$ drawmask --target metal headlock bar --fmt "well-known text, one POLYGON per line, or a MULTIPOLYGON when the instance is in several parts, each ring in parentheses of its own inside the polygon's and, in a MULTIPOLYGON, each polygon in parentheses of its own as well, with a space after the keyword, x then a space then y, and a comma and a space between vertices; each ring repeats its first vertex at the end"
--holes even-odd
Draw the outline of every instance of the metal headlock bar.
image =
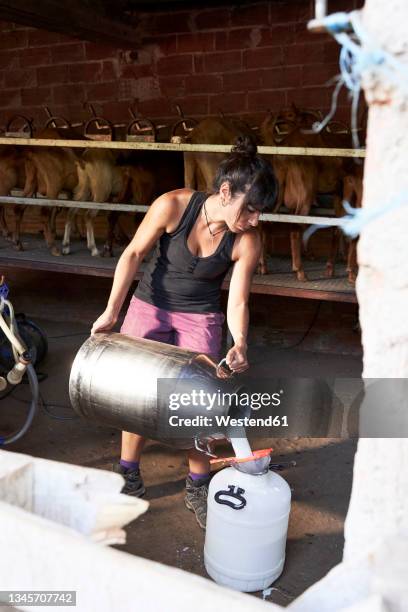
MULTIPOLYGON (((192 144, 184 143, 177 144, 171 143, 141 142, 98 141, 88 140, 50 139, 20 138, 0 137, 0 144, 24 146, 48 146, 80 148, 98 148, 138 150, 157 150, 187 152, 231 153, 231 145, 192 144)), ((359 149, 337 148, 289 147, 271 146, 258 146, 258 152, 261 154, 281 155, 343 157, 365 157, 365 150, 359 149)))
MULTIPOLYGON (((0 199, 0 204, 14 204, 26 206, 40 206, 85 209, 92 209, 105 211, 136 212, 146 212, 150 208, 145 205, 132 205, 121 203, 100 203, 77 201, 59 199, 55 200, 44 198, 9 197, 3 196, 0 199)), ((291 223, 299 223, 320 225, 327 226, 341 226, 343 222, 342 218, 333 217, 311 216, 307 216, 288 214, 280 214, 262 213, 260 217, 260 221, 291 223)))

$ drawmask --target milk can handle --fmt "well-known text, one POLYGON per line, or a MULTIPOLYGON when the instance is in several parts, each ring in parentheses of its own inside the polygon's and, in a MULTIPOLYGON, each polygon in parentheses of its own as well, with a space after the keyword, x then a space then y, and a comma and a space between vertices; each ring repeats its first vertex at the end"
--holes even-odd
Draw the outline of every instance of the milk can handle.
POLYGON ((233 377, 234 373, 229 367, 226 362, 226 358, 223 358, 218 364, 216 367, 216 373, 217 377, 222 378, 228 378, 233 377))
POLYGON ((243 495, 245 492, 245 490, 239 487, 234 487, 234 485, 228 485, 228 490, 221 490, 216 493, 214 497, 215 501, 219 504, 226 505, 230 507, 235 510, 239 510, 245 507, 247 502, 243 495), (233 501, 226 498, 230 497, 233 501))

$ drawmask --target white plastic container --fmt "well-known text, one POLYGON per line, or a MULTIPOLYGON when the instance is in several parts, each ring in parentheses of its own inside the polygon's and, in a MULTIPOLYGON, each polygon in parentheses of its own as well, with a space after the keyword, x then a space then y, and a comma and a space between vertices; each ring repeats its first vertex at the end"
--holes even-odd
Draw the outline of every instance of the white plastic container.
POLYGON ((209 486, 207 522, 204 555, 205 566, 208 573, 217 583, 240 591, 251 592, 265 589, 277 579, 283 570, 291 496, 290 488, 284 479, 277 474, 268 470, 268 462, 262 474, 254 475, 240 471, 246 464, 239 464, 239 470, 234 467, 225 468, 214 476, 209 486))

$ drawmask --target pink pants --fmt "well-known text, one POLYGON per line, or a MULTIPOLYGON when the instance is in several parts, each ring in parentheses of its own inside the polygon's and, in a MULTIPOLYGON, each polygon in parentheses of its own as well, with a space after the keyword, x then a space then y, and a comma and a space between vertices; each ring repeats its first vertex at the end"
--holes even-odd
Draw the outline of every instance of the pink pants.
POLYGON ((196 352, 208 354, 216 360, 220 357, 222 334, 222 325, 225 318, 223 313, 205 313, 201 314, 195 313, 173 312, 156 307, 133 296, 120 332, 135 337, 149 339, 189 349, 196 352))

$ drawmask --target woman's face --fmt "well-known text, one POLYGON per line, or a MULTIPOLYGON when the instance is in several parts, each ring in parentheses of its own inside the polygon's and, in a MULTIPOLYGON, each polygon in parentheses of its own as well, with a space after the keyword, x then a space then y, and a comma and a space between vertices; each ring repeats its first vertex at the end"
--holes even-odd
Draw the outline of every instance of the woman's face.
POLYGON ((244 200, 246 195, 245 193, 237 193, 233 197, 225 198, 226 205, 224 209, 225 211, 225 222, 227 223, 229 230, 235 233, 241 233, 257 226, 261 212, 250 205, 244 204, 244 200))

